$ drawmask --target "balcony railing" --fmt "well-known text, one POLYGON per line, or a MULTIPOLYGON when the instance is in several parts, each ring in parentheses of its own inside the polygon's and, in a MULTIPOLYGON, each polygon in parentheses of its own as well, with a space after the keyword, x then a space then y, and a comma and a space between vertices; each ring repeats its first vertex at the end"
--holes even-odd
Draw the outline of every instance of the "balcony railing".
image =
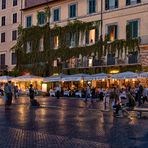
POLYGON ((80 68, 85 68, 100 67, 107 67, 112 66, 131 65, 139 64, 138 58, 132 57, 133 58, 129 58, 126 60, 119 59, 117 58, 113 58, 115 59, 111 62, 108 61, 102 58, 101 60, 92 60, 92 63, 89 62, 89 60, 82 61, 80 62, 81 61, 76 61, 73 63, 72 64, 67 62, 63 62, 62 64, 62 68, 65 69, 80 68))

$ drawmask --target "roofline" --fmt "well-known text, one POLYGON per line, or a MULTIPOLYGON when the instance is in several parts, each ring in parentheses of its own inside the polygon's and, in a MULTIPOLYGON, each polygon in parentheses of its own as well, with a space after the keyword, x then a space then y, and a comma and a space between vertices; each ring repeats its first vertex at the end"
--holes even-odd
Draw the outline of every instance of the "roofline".
POLYGON ((52 0, 47 2, 46 2, 39 4, 38 4, 28 7, 21 9, 21 11, 24 11, 34 8, 46 5, 50 3, 54 3, 61 0, 55 0, 57 1, 53 0, 52 0))

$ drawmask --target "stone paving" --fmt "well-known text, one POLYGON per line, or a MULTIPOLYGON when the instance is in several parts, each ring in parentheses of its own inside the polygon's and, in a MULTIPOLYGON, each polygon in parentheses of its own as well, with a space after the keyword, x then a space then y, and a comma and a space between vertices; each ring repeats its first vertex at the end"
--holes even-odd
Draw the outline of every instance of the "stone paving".
POLYGON ((112 115, 112 111, 104 111, 103 106, 101 102, 95 102, 94 106, 90 104, 92 103, 85 104, 83 100, 77 99, 62 98, 58 100, 54 98, 40 97, 37 98, 42 106, 43 107, 37 108, 30 108, 29 103, 29 99, 26 97, 21 97, 18 101, 14 101, 13 105, 11 110, 5 111, 2 99, 0 99, 0 148, 148 148, 148 115, 144 114, 145 118, 139 119, 137 118, 135 113, 130 114, 133 116, 130 119, 125 117, 123 118, 114 118, 112 115))

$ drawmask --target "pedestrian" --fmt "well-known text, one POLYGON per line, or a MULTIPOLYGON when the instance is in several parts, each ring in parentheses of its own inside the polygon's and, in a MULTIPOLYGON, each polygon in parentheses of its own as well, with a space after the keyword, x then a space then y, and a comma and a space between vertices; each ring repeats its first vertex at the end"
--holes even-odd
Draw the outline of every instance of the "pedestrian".
POLYGON ((40 106, 39 101, 38 103, 36 99, 35 101, 35 91, 32 84, 30 84, 29 93, 30 100, 31 106, 35 107, 39 107, 40 106))
POLYGON ((90 99, 90 95, 91 93, 89 84, 87 84, 86 93, 85 98, 85 102, 87 102, 87 98, 89 97, 90 99))
POLYGON ((143 91, 144 90, 142 85, 140 84, 139 83, 138 92, 138 106, 141 106, 142 102, 141 102, 143 91))
POLYGON ((56 95, 57 99, 60 99, 61 87, 58 85, 56 88, 56 95))
POLYGON ((30 101, 32 101, 33 100, 35 96, 35 92, 32 84, 30 84, 29 93, 30 101))
POLYGON ((9 82, 5 84, 4 88, 4 92, 5 104, 5 109, 9 109, 9 105, 10 107, 12 103, 12 88, 11 81, 7 81, 9 82))
POLYGON ((19 95, 18 86, 14 86, 14 99, 17 99, 19 95))
POLYGON ((91 92, 91 103, 93 103, 95 98, 95 89, 96 88, 92 87, 91 92))

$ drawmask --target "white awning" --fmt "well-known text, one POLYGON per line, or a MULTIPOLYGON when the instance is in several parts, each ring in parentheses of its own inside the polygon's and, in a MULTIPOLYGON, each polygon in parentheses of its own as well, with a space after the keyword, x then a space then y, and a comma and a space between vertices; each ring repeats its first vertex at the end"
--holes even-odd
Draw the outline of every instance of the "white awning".
POLYGON ((115 79, 127 79, 138 78, 138 74, 133 72, 125 72, 121 73, 112 75, 112 77, 110 78, 115 79))
POLYGON ((13 77, 9 76, 0 76, 0 82, 6 82, 11 81, 13 77))

